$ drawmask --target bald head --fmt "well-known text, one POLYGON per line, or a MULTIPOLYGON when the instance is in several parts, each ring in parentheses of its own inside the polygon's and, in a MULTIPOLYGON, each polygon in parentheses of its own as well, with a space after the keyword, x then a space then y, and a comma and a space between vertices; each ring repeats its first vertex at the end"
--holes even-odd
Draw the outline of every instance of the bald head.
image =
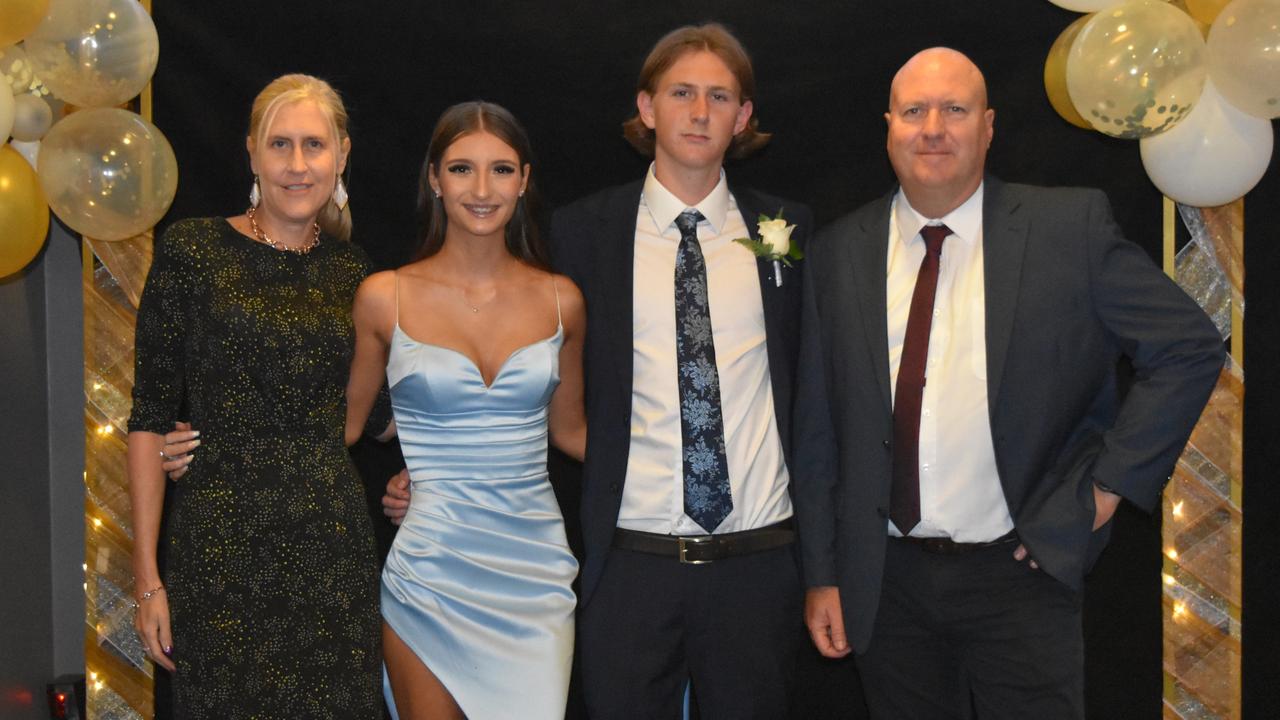
POLYGON ((932 219, 941 218, 965 202, 981 184, 985 165, 985 158, 993 133, 994 111, 988 108, 985 80, 977 66, 963 54, 952 49, 938 47, 918 52, 896 74, 891 85, 889 109, 885 116, 888 124, 888 154, 903 191, 913 208, 932 219))
POLYGON ((977 88, 983 109, 986 109, 987 97, 985 79, 979 68, 963 53, 947 47, 934 47, 919 52, 911 58, 898 70, 893 79, 890 91, 890 106, 892 107, 894 96, 901 82, 913 80, 917 75, 932 76, 948 75, 956 80, 977 88))

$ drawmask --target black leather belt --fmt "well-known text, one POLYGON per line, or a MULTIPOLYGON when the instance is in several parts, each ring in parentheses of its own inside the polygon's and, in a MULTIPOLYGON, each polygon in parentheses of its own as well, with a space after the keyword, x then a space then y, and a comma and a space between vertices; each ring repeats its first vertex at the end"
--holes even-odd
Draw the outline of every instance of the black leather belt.
POLYGON ((956 542, 947 537, 906 537, 888 536, 893 540, 908 544, 914 545, 926 552, 944 555, 960 555, 979 550, 1012 543, 1018 540, 1015 530, 1011 531, 992 541, 969 543, 956 542))
POLYGON ((791 544, 795 538, 792 518, 757 529, 722 534, 687 536, 666 535, 616 528, 612 547, 674 558, 685 564, 704 564, 721 559, 760 552, 791 544))

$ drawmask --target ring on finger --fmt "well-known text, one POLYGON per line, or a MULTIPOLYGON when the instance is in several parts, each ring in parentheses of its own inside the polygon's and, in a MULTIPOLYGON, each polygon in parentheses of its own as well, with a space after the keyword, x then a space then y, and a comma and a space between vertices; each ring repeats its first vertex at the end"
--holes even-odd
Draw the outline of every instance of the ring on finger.
POLYGON ((167 454, 163 449, 158 452, 164 461, 171 461, 175 458, 167 454))

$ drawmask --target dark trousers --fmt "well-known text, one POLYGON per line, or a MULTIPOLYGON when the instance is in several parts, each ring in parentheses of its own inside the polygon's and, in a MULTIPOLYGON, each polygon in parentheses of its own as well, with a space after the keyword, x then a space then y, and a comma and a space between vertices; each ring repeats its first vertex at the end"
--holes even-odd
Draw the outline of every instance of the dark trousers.
POLYGON ((673 558, 617 549, 611 551, 598 587, 578 618, 577 635, 585 697, 590 717, 610 720, 645 719, 675 720, 680 717, 685 686, 691 680, 702 720, 775 720, 786 717, 802 623, 801 608, 802 591, 792 547, 784 547, 754 554, 723 559, 704 565, 683 565, 673 558))
POLYGON ((869 648, 856 660, 869 709, 876 720, 991 719, 1083 720, 1083 648, 1080 594, 1045 574, 1011 558, 1017 541, 954 555, 930 553, 916 544, 891 538, 888 545, 882 593, 869 648))

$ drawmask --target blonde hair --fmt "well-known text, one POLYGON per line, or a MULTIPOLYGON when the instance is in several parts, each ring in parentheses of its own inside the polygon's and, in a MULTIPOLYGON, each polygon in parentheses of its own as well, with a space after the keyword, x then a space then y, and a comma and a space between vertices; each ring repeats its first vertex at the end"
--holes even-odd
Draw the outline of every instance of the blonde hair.
MULTIPOLYGON (((266 139, 266 135, 281 107, 306 100, 314 101, 329 120, 336 143, 336 152, 341 152, 341 147, 349 138, 348 129, 349 117, 339 94, 328 82, 310 75, 296 73, 281 76, 270 82, 256 97, 252 105, 248 133, 255 148, 260 147, 266 139)), ((352 224, 350 205, 340 210, 330 197, 317 216, 317 222, 323 232, 344 241, 350 240, 352 224)))

